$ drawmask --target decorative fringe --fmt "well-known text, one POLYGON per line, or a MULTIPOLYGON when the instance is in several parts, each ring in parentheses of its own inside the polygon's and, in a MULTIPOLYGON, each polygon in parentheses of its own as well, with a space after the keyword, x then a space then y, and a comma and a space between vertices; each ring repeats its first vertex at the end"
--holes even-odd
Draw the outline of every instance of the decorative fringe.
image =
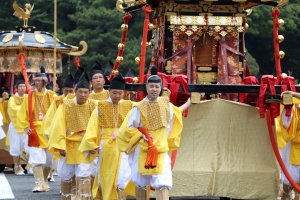
POLYGON ((145 129, 141 127, 139 127, 138 130, 147 138, 148 142, 148 151, 144 167, 147 169, 151 168, 155 168, 157 166, 158 156, 158 151, 156 147, 154 145, 151 137, 148 131, 145 129))

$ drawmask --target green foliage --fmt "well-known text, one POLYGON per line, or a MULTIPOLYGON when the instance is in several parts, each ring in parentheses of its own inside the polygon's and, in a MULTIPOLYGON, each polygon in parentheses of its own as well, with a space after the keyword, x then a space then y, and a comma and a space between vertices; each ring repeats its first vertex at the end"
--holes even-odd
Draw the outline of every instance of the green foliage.
MULTIPOLYGON (((103 69, 109 60, 115 62, 118 50, 117 46, 120 41, 122 32, 120 27, 123 23, 123 18, 124 14, 118 12, 115 6, 116 0, 57 0, 58 10, 57 18, 58 38, 65 43, 77 46, 82 39, 88 43, 88 50, 86 54, 80 57, 81 65, 89 70, 95 61, 101 62, 103 69)), ((259 65, 266 72, 271 74, 275 72, 274 54, 273 45, 273 18, 271 14, 272 7, 268 6, 260 6, 254 8, 252 13, 248 18, 249 28, 245 36, 246 45, 248 53, 246 57, 253 76, 258 71, 259 65)), ((295 78, 300 79, 300 74, 299 61, 300 49, 297 45, 300 39, 298 32, 300 25, 300 0, 290 0, 289 4, 280 9, 281 13, 279 17, 285 20, 285 25, 279 29, 279 34, 283 35, 286 39, 280 45, 280 50, 284 51, 286 55, 281 61, 282 71, 285 72, 292 71, 295 78)), ((138 74, 138 66, 134 61, 136 57, 140 55, 144 14, 143 10, 139 10, 131 13, 133 18, 129 21, 129 26, 124 54, 124 61, 120 66, 120 72, 125 74, 129 68, 133 68, 138 74)), ((18 5, 24 8, 25 3, 34 3, 34 8, 28 24, 36 26, 36 30, 45 31, 52 33, 54 29, 53 24, 54 15, 53 0, 17 0, 18 5)), ((14 11, 12 5, 15 0, 7 0, 2 2, 0 12, 0 30, 14 30, 14 26, 22 26, 23 21, 12 15, 14 11)), ((147 54, 146 69, 149 64, 151 56, 151 48, 147 48, 147 54)), ((63 78, 67 72, 66 67, 68 56, 63 56, 64 70, 63 78)), ((71 57, 71 72, 74 73, 75 69, 73 62, 73 57, 71 57)))
MULTIPOLYGON (((251 54, 256 60, 259 65, 266 73, 271 74, 275 74, 274 50, 273 43, 273 18, 271 14, 272 10, 272 7, 266 6, 261 6, 253 9, 252 14, 248 18, 249 29, 248 29, 245 37, 246 43, 247 48, 251 54)), ((300 26, 300 0, 291 0, 290 3, 280 9, 281 13, 278 18, 285 20, 285 24, 279 28, 279 34, 283 35, 285 39, 279 46, 281 50, 285 52, 285 57, 281 60, 281 64, 282 72, 288 73, 288 70, 293 71, 292 75, 296 78, 300 79, 299 57, 300 53, 300 49, 297 45, 300 39, 300 35, 298 34, 298 30, 300 26)))
POLYGON ((248 64, 250 71, 253 76, 257 76, 255 75, 257 74, 259 70, 259 66, 255 58, 253 58, 251 54, 248 51, 246 54, 247 65, 248 64))

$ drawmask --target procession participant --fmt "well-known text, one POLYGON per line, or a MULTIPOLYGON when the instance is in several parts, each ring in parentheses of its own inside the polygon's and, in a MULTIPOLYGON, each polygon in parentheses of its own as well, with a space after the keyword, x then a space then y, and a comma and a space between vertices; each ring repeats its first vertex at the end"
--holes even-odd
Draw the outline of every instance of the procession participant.
POLYGON ((96 156, 98 157, 97 172, 101 180, 96 180, 99 184, 99 189, 102 195, 101 198, 105 200, 110 199, 119 199, 126 200, 126 195, 122 193, 130 178, 130 168, 128 162, 128 156, 124 153, 119 152, 116 141, 116 137, 120 126, 128 113, 132 109, 133 103, 128 100, 122 100, 125 88, 125 81, 121 74, 117 74, 112 80, 110 84, 109 93, 110 97, 104 101, 99 101, 98 105, 93 112, 89 121, 86 133, 79 148, 81 152, 87 153, 87 161, 92 162, 96 156))
POLYGON ((102 69, 99 63, 97 61, 93 66, 90 72, 90 79, 92 86, 93 89, 91 94, 90 97, 91 99, 100 100, 104 100, 108 99, 109 95, 108 90, 105 90, 103 87, 106 81, 106 77, 105 77, 102 69))
POLYGON ((29 162, 33 168, 34 175, 36 180, 36 185, 32 191, 35 192, 49 191, 48 180, 47 178, 52 164, 52 159, 51 154, 47 151, 48 146, 48 142, 46 138, 41 129, 44 117, 46 114, 55 96, 54 92, 46 89, 46 87, 48 80, 47 76, 46 76, 44 67, 42 65, 41 69, 41 73, 36 74, 35 79, 34 77, 35 89, 31 92, 32 96, 30 98, 30 93, 25 97, 21 107, 17 113, 17 123, 20 128, 24 129, 24 132, 29 135, 28 146, 29 144, 29 155, 30 153, 29 162), (30 138, 30 134, 34 133, 36 132, 39 145, 37 146, 30 146, 30 142, 33 142, 30 138), (30 124, 34 125, 32 128, 30 124), (33 110, 29 110, 30 107, 33 110), (33 118, 29 117, 33 115, 33 118))
MULTIPOLYGON (((288 171, 295 182, 300 186, 300 154, 298 148, 300 142, 299 137, 300 139, 300 122, 299 118, 300 110, 300 103, 299 101, 300 97, 300 93, 290 91, 286 91, 282 93, 282 97, 285 94, 290 94, 294 97, 293 100, 294 104, 289 115, 288 111, 285 107, 283 110, 279 122, 281 129, 280 131, 286 143, 286 145, 282 157, 282 159, 288 171)), ((283 191, 282 200, 291 200, 291 191, 293 188, 288 180, 282 172, 281 177, 283 184, 283 191)), ((300 200, 300 194, 295 191, 295 200, 300 200)))
POLYGON ((9 98, 7 112, 11 122, 10 122, 8 130, 9 137, 10 149, 9 151, 11 156, 13 156, 14 164, 14 173, 17 175, 24 175, 24 171, 20 164, 20 156, 23 152, 24 148, 28 154, 28 135, 24 133, 24 130, 18 126, 17 121, 17 112, 20 108, 24 99, 24 96, 27 96, 26 91, 26 87, 24 78, 22 74, 23 73, 20 73, 17 80, 16 86, 17 92, 9 98))
MULTIPOLYGON (((107 80, 102 69, 101 65, 96 61, 93 66, 90 72, 90 81, 92 85, 93 90, 92 91, 89 98, 92 99, 101 101, 102 100, 106 100, 109 98, 109 94, 107 89, 106 91, 103 87, 107 80)), ((94 191, 95 194, 98 189, 98 184, 97 178, 98 180, 97 171, 97 166, 98 158, 97 158, 91 163, 91 167, 92 173, 91 172, 92 184, 92 188, 95 188, 95 193, 94 191)))
POLYGON ((168 102, 168 98, 159 97, 162 91, 163 85, 161 78, 157 74, 157 69, 154 65, 151 70, 151 76, 147 79, 146 84, 147 96, 142 101, 138 102, 134 108, 129 112, 119 130, 119 133, 117 139, 118 146, 120 151, 128 153, 131 161, 131 177, 132 181, 136 186, 135 191, 137 200, 147 200, 147 193, 146 188, 149 184, 155 188, 156 195, 156 199, 161 200, 169 200, 169 192, 172 188, 172 182, 171 161, 168 152, 175 150, 179 147, 182 128, 182 112, 191 105, 190 99, 180 107, 177 107, 168 102))
POLYGON ((84 71, 75 89, 75 98, 71 99, 65 98, 63 103, 58 108, 50 133, 49 145, 49 150, 54 156, 56 158, 60 159, 58 165, 58 174, 61 179, 61 189, 62 199, 70 199, 73 197, 71 190, 72 183, 71 179, 75 174, 77 183, 76 190, 76 199, 91 199, 91 185, 90 174, 91 176, 90 164, 85 163, 85 156, 78 149, 81 142, 86 131, 86 128, 91 114, 97 104, 97 101, 89 99, 89 79, 86 73, 84 71))
MULTIPOLYGON (((85 72, 84 68, 80 67, 78 67, 78 68, 74 74, 74 88, 76 88, 76 86, 80 78, 83 73, 84 72, 85 72)), ((75 95, 74 96, 75 98, 75 95)))
MULTIPOLYGON (((68 74, 63 84, 62 89, 63 94, 55 97, 54 100, 48 110, 46 115, 45 115, 42 127, 43 133, 48 136, 48 139, 50 137, 49 132, 51 128, 51 125, 58 107, 62 102, 65 97, 69 98, 73 98, 74 96, 75 95, 70 95, 70 96, 67 94, 73 94, 74 92, 74 79, 72 75, 70 74, 68 74)), ((52 159, 52 168, 50 171, 50 173, 48 179, 50 182, 54 182, 53 172, 56 170, 57 170, 56 162, 58 162, 54 159, 52 159)))

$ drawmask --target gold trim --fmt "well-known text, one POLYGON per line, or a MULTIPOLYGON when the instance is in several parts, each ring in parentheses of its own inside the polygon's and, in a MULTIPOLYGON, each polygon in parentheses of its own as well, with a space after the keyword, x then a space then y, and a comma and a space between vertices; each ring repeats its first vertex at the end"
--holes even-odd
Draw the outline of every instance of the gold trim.
POLYGON ((120 12, 125 13, 124 10, 123 3, 125 3, 121 0, 118 0, 116 3, 116 9, 120 12))
POLYGON ((35 39, 38 43, 43 44, 45 43, 45 39, 42 35, 38 34, 35 34, 34 39, 35 37, 35 39))
POLYGON ((9 33, 11 34, 8 34, 3 38, 2 42, 5 43, 6 43, 12 40, 13 36, 13 34, 9 33))
MULTIPOLYGON (((170 23, 176 25, 204 25, 202 26, 206 25, 206 23, 204 17, 205 16, 183 16, 179 17, 176 15, 171 15, 170 18, 170 23)), ((243 18, 239 16, 236 16, 237 23, 236 24, 232 23, 232 17, 222 16, 208 16, 208 25, 219 25, 226 26, 224 25, 231 26, 241 26, 243 22, 243 18)))
POLYGON ((281 7, 285 5, 290 1, 288 0, 279 0, 278 3, 277 7, 281 7))
POLYGON ((213 69, 210 67, 198 67, 198 70, 201 71, 211 71, 213 69))
POLYGON ((76 52, 72 52, 66 53, 69 55, 76 56, 80 56, 86 53, 88 48, 88 46, 86 42, 84 41, 80 41, 79 45, 80 44, 83 48, 82 50, 76 52))

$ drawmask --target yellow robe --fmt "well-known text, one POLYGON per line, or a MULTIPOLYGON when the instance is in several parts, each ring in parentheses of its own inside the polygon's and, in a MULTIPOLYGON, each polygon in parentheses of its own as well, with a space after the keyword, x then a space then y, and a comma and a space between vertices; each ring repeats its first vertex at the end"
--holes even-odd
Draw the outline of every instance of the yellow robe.
POLYGON ((298 108, 298 106, 300 103, 299 99, 293 98, 294 105, 292 109, 293 111, 293 116, 291 120, 292 120, 287 130, 283 125, 282 120, 282 114, 280 119, 279 126, 282 128, 280 129, 283 139, 284 137, 285 142, 291 142, 290 160, 290 164, 296 165, 300 165, 300 154, 299 150, 300 146, 300 108, 298 108))
POLYGON ((102 89, 104 90, 101 92, 94 93, 94 92, 90 94, 89 98, 95 100, 101 101, 103 100, 107 100, 109 97, 109 91, 107 90, 102 89))
POLYGON ((282 105, 280 105, 280 115, 276 118, 275 119, 275 126, 277 137, 277 141, 278 147, 283 148, 286 146, 286 142, 283 137, 281 130, 282 128, 280 124, 280 120, 282 119, 281 117, 284 106, 282 105))
POLYGON ((24 133, 24 129, 20 128, 17 123, 17 113, 19 109, 20 109, 23 102, 25 96, 27 96, 27 94, 23 94, 25 95, 22 97, 17 96, 13 95, 9 98, 7 112, 11 122, 16 130, 16 132, 20 133, 24 133))
MULTIPOLYGON (((165 152, 170 152, 175 150, 179 147, 181 134, 183 128, 182 123, 182 109, 171 104, 172 109, 174 113, 174 120, 168 137, 167 134, 167 126, 163 126, 157 129, 151 131, 153 124, 162 120, 169 121, 169 119, 162 119, 166 117, 166 110, 165 112, 161 106, 160 109, 163 112, 159 115, 155 116, 156 120, 148 120, 151 117, 148 109, 148 114, 146 117, 141 111, 138 104, 149 104, 144 100, 136 104, 139 109, 140 120, 143 127, 150 132, 153 138, 153 142, 156 147, 158 151, 158 160, 157 167, 152 169, 145 169, 144 166, 146 160, 148 149, 148 143, 142 137, 142 133, 136 128, 132 128, 128 127, 128 121, 131 115, 132 110, 128 114, 119 130, 119 133, 117 139, 118 146, 120 151, 130 154, 132 153, 138 144, 140 144, 141 149, 139 153, 139 158, 138 169, 139 173, 145 175, 149 175, 162 174, 163 171, 164 155, 165 152)), ((165 106, 164 110, 169 106, 169 102, 165 102, 161 104, 165 106)), ((158 101, 165 101, 166 98, 159 98, 158 101)), ((152 115, 156 115, 153 112, 152 115)))
MULTIPOLYGON (((48 148, 48 142, 41 128, 42 126, 43 121, 38 119, 39 114, 37 110, 39 106, 38 103, 40 102, 36 102, 35 97, 36 95, 41 97, 44 96, 44 102, 43 104, 44 108, 42 112, 45 117, 47 111, 49 108, 53 100, 56 95, 53 91, 49 90, 46 90, 46 92, 40 92, 34 91, 32 97, 32 105, 34 121, 33 124, 39 138, 40 144, 39 148, 48 148)), ((17 123, 20 128, 24 130, 26 128, 30 126, 29 118, 28 111, 29 113, 28 100, 28 96, 25 96, 21 107, 17 113, 17 123)))
MULTIPOLYGON (((120 163, 120 158, 121 154, 118 150, 116 140, 112 139, 113 134, 115 130, 114 120, 117 124, 117 129, 119 128, 126 116, 128 112, 132 109, 133 103, 127 100, 121 100, 119 104, 119 116, 114 118, 113 111, 117 114, 118 106, 114 104, 114 111, 112 108, 112 103, 107 100, 105 101, 100 101, 97 108, 93 112, 89 121, 86 133, 83 139, 79 148, 80 151, 85 153, 89 151, 89 150, 93 150, 99 147, 100 141, 103 141, 102 150, 102 158, 97 162, 101 162, 100 170, 100 179, 102 191, 103 199, 107 200, 110 199, 118 199, 117 189, 116 191, 117 185, 118 171, 120 163), (118 124, 116 121, 118 118, 118 124)), ((98 156, 98 153, 94 154, 89 154, 87 158, 87 162, 92 162, 94 158, 98 156)))
POLYGON ((49 136, 50 137, 49 133, 51 129, 51 127, 53 120, 55 117, 56 112, 58 108, 63 102, 63 100, 64 98, 69 99, 73 99, 75 97, 74 93, 71 93, 66 96, 68 97, 62 96, 64 95, 56 96, 54 99, 54 100, 51 104, 48 110, 46 115, 45 116, 43 121, 42 128, 44 134, 49 136))
POLYGON ((96 106, 97 101, 92 100, 88 99, 86 103, 82 105, 77 104, 75 99, 64 99, 64 103, 60 105, 57 111, 50 133, 51 136, 49 140, 49 152, 53 154, 56 159, 62 158, 58 150, 66 150, 66 158, 67 164, 80 164, 85 162, 85 155, 78 150, 78 148, 85 134, 88 121, 92 112, 96 106), (69 111, 72 113, 67 113, 67 109, 71 109, 69 111), (69 129, 69 135, 67 134, 69 129))

